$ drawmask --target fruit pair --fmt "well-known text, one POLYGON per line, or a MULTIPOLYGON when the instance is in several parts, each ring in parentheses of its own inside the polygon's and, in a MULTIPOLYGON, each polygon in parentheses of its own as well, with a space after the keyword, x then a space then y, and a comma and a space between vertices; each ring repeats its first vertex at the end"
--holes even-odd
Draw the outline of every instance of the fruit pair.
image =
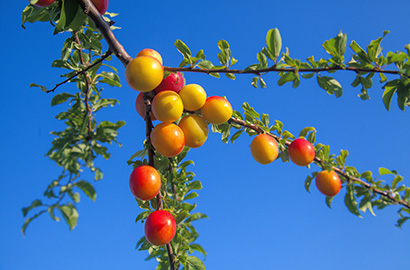
POLYGON ((186 115, 180 120, 179 125, 173 124, 175 123, 165 122, 161 123, 155 126, 151 132, 150 140, 152 144, 158 153, 166 157, 172 157, 177 155, 182 152, 184 146, 193 148, 197 148, 203 145, 207 139, 208 133, 208 124, 200 115, 186 115))
MULTIPOLYGON (((277 158, 278 154, 278 147, 275 139, 271 136, 267 134, 258 134, 253 140, 251 144, 251 152, 253 156, 256 161, 262 164, 268 164, 272 162, 277 158)), ((315 155, 315 149, 312 144, 308 141, 302 138, 298 138, 289 145, 288 150, 289 158, 296 164, 300 166, 306 166, 310 164, 314 159, 315 155)))
MULTIPOLYGON (((158 171, 150 165, 143 165, 134 169, 130 176, 129 181, 130 190, 135 197, 140 200, 149 200, 155 198, 160 191, 161 185, 161 177, 158 171)), ((147 240, 154 245, 164 245, 169 243, 174 237, 176 230, 176 223, 174 217, 168 212, 164 210, 158 210, 151 213, 148 217, 145 223, 145 235, 147 240)))

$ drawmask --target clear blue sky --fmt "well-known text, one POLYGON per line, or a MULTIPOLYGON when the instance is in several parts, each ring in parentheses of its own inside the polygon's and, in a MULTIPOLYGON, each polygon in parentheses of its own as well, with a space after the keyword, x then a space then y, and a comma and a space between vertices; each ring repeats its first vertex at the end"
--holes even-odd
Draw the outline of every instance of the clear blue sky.
MULTIPOLYGON (((128 124, 120 130, 119 141, 124 145, 109 147, 113 157, 108 161, 99 159, 97 163, 103 169, 104 179, 96 184, 97 200, 94 204, 84 196, 78 207, 80 216, 77 228, 71 233, 63 222, 56 223, 45 215, 29 226, 26 239, 21 236, 20 228, 24 221, 20 209, 40 197, 49 183, 61 170, 44 156, 50 147, 50 130, 60 130, 63 126, 53 117, 64 108, 48 106, 53 96, 28 86, 33 82, 51 87, 60 81, 61 71, 50 67, 53 60, 58 58, 66 34, 53 36, 49 23, 27 24, 27 31, 20 27, 21 12, 29 1, 0 1, 1 17, 2 84, 1 127, 0 138, 3 143, 0 157, 1 175, 0 270, 51 269, 155 269, 155 261, 143 261, 148 253, 135 251, 135 244, 143 234, 143 224, 133 222, 140 211, 129 190, 128 179, 131 169, 125 161, 141 147, 145 132, 143 120, 135 113, 134 102, 137 93, 125 84, 123 67, 118 60, 113 61, 124 84, 122 88, 106 88, 103 95, 119 99, 122 104, 97 116, 99 120, 125 120, 128 124)), ((233 144, 222 144, 219 134, 211 134, 204 146, 189 153, 188 157, 195 161, 194 171, 205 187, 196 200, 199 210, 211 218, 196 223, 200 235, 198 242, 209 252, 205 262, 208 269, 364 269, 409 268, 410 223, 399 229, 395 227, 398 207, 392 207, 376 212, 376 217, 366 213, 362 219, 350 214, 343 203, 344 190, 334 200, 331 211, 325 204, 323 196, 313 187, 310 194, 305 191, 303 184, 309 169, 278 161, 266 166, 259 165, 252 159, 249 149, 251 138, 243 136, 233 144)), ((391 31, 382 44, 385 50, 400 50, 410 42, 409 1, 403 1, 231 1, 110 1, 109 11, 121 13, 115 20, 122 29, 116 31, 117 38, 132 56, 148 46, 161 52, 166 66, 177 66, 182 59, 172 43, 181 38, 195 53, 202 48, 209 59, 216 61, 217 41, 225 38, 230 44, 239 69, 256 62, 256 53, 263 47, 266 33, 269 29, 278 27, 282 35, 283 47, 289 47, 291 56, 304 59, 312 55, 318 58, 327 56, 321 45, 325 40, 333 37, 342 29, 348 36, 348 44, 353 38, 363 47, 387 30, 391 31)), ((409 152, 410 112, 400 112, 394 98, 391 112, 386 111, 381 101, 382 87, 376 80, 370 94, 372 100, 362 101, 357 96, 360 89, 350 87, 354 74, 335 74, 344 87, 344 95, 338 99, 328 95, 316 85, 315 80, 302 80, 300 88, 294 89, 289 86, 277 87, 277 74, 265 76, 269 88, 255 90, 250 84, 251 76, 244 75, 234 81, 225 78, 219 79, 200 74, 185 74, 186 82, 201 84, 210 95, 226 95, 235 109, 241 111, 242 102, 247 101, 259 112, 270 113, 271 120, 280 119, 289 131, 296 134, 305 126, 314 126, 318 131, 316 141, 331 145, 331 153, 338 153, 340 149, 349 149, 348 164, 356 166, 360 171, 371 170, 376 173, 379 167, 393 168, 405 177, 404 184, 410 185, 409 152)), ((58 91, 75 91, 72 86, 64 86, 58 91)))

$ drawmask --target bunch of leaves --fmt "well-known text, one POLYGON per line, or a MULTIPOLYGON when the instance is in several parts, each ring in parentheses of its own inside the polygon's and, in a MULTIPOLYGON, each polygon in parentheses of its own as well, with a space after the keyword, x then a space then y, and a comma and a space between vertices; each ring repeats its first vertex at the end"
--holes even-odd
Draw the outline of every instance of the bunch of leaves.
POLYGON ((55 136, 51 148, 46 155, 58 165, 62 170, 61 174, 48 185, 44 193, 44 200, 36 199, 29 206, 22 209, 23 215, 27 218, 22 228, 22 233, 25 234, 26 228, 34 219, 47 212, 53 220, 59 221, 60 217, 55 214, 55 210, 58 210, 71 230, 77 225, 78 213, 76 205, 80 200, 80 191, 93 200, 97 199, 94 185, 83 178, 85 167, 94 174, 94 181, 102 179, 103 175, 101 169, 94 165, 99 155, 106 159, 110 157, 107 146, 108 144, 117 143, 118 130, 126 123, 122 121, 113 122, 96 120, 96 113, 104 108, 118 104, 116 99, 102 97, 102 88, 97 87, 100 83, 120 87, 120 81, 115 68, 103 63, 102 58, 106 61, 112 60, 109 54, 102 55, 102 37, 94 25, 89 25, 87 18, 79 7, 77 1, 57 0, 54 4, 46 8, 38 8, 30 5, 23 11, 22 20, 23 28, 25 22, 50 21, 55 28, 55 33, 68 32, 71 36, 64 41, 60 59, 53 61, 52 67, 62 68, 70 71, 60 76, 67 79, 49 91, 44 85, 31 84, 32 87, 39 87, 45 92, 54 92, 57 87, 64 83, 75 83, 76 91, 60 93, 55 95, 51 101, 51 106, 66 104, 66 109, 57 115, 56 119, 63 121, 66 127, 61 131, 52 131, 51 134, 55 136), (110 71, 101 71, 101 67, 106 67, 110 71))

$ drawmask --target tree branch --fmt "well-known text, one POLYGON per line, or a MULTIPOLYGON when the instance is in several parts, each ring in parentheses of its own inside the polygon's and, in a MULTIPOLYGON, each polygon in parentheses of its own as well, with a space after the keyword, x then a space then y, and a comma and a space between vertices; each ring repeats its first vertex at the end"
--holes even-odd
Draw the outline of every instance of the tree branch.
POLYGON ((172 67, 164 67, 164 70, 172 72, 178 72, 176 71, 184 72, 207 73, 205 74, 218 73, 222 73, 245 74, 250 74, 261 75, 262 73, 277 72, 312 73, 327 72, 332 71, 343 70, 352 71, 357 73, 364 72, 370 72, 390 74, 401 75, 408 77, 407 75, 395 70, 385 70, 378 68, 368 69, 364 68, 348 67, 339 67, 341 66, 318 68, 299 68, 301 69, 293 68, 277 68, 275 64, 273 67, 262 69, 248 70, 230 69, 226 68, 220 69, 202 69, 190 67, 180 67, 176 68, 172 67))
POLYGON ((93 21, 95 25, 103 36, 107 43, 110 49, 123 64, 125 66, 127 66, 128 62, 132 60, 132 59, 122 46, 118 41, 110 28, 110 25, 106 22, 92 3, 91 0, 77 0, 83 9, 84 13, 89 16, 89 18, 93 21))
MULTIPOLYGON (((402 200, 397 199, 389 193, 376 188, 372 187, 372 185, 366 182, 359 178, 350 176, 345 173, 342 169, 332 166, 333 170, 340 175, 350 182, 355 182, 365 187, 382 196, 387 198, 396 204, 400 204, 409 209, 410 209, 410 204, 402 200)), ((261 128, 254 124, 248 124, 243 120, 233 117, 228 120, 229 123, 235 123, 240 125, 246 128, 250 128, 258 133, 265 133, 276 139, 279 143, 280 137, 271 133, 267 132, 261 128)), ((324 161, 316 157, 315 156, 314 161, 322 168, 325 163, 324 161)), ((285 145, 288 146, 292 143, 290 142, 292 141, 286 140, 285 145)))
MULTIPOLYGON (((145 92, 144 95, 145 112, 146 130, 146 139, 149 144, 150 144, 150 136, 153 126, 151 116, 151 102, 154 96, 154 94, 151 90, 151 92, 145 92)), ((166 243, 166 248, 169 260, 170 269, 175 270, 175 258, 173 252, 172 247, 170 243, 168 243, 167 245, 166 243)), ((155 155, 154 151, 151 146, 149 147, 148 148, 148 162, 150 166, 155 167, 154 160, 155 162, 155 155)), ((155 210, 162 210, 163 208, 163 204, 161 190, 156 197, 157 201, 157 209, 155 210)))

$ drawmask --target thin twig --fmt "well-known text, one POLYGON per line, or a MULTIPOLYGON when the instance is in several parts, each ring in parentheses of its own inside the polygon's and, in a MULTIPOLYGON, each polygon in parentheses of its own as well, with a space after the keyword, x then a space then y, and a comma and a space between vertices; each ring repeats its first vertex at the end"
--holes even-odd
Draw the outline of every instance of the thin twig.
MULTIPOLYGON (((87 128, 88 132, 88 138, 91 138, 92 134, 92 110, 90 106, 89 106, 90 86, 91 84, 90 79, 87 73, 83 71, 83 75, 85 79, 85 86, 86 90, 84 100, 86 112, 84 116, 84 118, 88 118, 87 128)), ((85 63, 85 62, 82 55, 82 50, 78 49, 80 63, 84 66, 88 67, 89 63, 85 63)), ((76 43, 81 46, 81 43, 78 36, 77 32, 74 32, 76 43)))
MULTIPOLYGON (((370 184, 366 182, 359 178, 350 176, 345 173, 342 169, 332 166, 332 169, 337 173, 343 177, 348 181, 357 183, 371 190, 376 193, 389 199, 394 203, 402 205, 410 210, 410 204, 402 200, 399 200, 389 193, 375 188, 370 184)), ((243 120, 233 117, 231 117, 228 122, 231 123, 235 123, 240 125, 246 128, 250 128, 258 133, 265 133, 276 139, 279 143, 280 137, 271 133, 267 132, 258 126, 254 124, 250 124, 243 120)), ((315 157, 314 160, 320 167, 323 167, 324 161, 319 158, 315 157)), ((284 145, 288 146, 292 143, 290 142, 292 141, 286 140, 284 145)))
POLYGON ((58 87, 68 82, 78 76, 86 73, 87 71, 100 63, 110 56, 112 53, 109 49, 102 57, 91 65, 90 65, 86 68, 76 73, 67 79, 60 83, 56 84, 56 86, 52 89, 46 91, 46 93, 54 92, 58 87))

